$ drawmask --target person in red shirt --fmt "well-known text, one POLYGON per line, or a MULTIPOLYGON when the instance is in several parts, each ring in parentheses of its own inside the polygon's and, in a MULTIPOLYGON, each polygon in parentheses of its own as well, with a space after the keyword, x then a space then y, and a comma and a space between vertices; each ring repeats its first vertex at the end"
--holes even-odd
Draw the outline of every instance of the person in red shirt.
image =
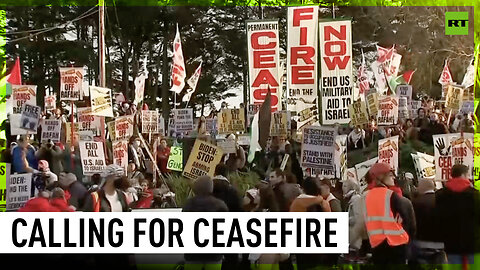
POLYGON ((160 139, 160 145, 158 146, 157 153, 157 165, 162 173, 163 174, 169 173, 170 172, 167 168, 168 159, 170 154, 170 146, 169 148, 165 138, 160 139))

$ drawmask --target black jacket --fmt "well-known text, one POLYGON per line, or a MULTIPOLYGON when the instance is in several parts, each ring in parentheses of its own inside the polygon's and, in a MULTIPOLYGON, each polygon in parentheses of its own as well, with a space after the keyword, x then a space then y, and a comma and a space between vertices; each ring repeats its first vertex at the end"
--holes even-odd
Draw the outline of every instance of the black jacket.
POLYGON ((412 203, 414 208, 416 220, 417 230, 416 240, 435 242, 441 242, 440 237, 437 230, 433 229, 437 227, 435 220, 434 209, 435 211, 435 194, 436 193, 432 192, 419 195, 412 200, 412 203))
POLYGON ((477 211, 480 211, 479 198, 479 192, 471 187, 461 192, 455 192, 447 188, 444 188, 436 192, 436 200, 435 213, 437 218, 436 227, 441 240, 445 245, 446 252, 452 254, 471 254, 480 252, 480 243, 479 239, 480 227, 480 217, 477 211))
POLYGON ((214 185, 213 196, 223 201, 227 205, 229 212, 241 212, 243 211, 240 197, 236 189, 229 183, 227 179, 222 176, 216 176, 213 180, 214 185))

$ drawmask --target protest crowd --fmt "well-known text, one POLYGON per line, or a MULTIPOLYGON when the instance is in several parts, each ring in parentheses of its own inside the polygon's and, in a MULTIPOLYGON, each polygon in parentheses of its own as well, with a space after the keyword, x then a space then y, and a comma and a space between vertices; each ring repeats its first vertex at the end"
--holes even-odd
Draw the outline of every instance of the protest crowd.
MULTIPOLYGON (((414 73, 400 83, 372 87, 359 76, 349 104, 335 116, 328 109, 328 93, 314 97, 320 100, 321 108, 305 106, 296 111, 281 110, 275 93, 269 86, 263 99, 250 104, 227 104, 205 116, 194 116, 192 108, 173 108, 168 120, 164 120, 160 111, 138 100, 132 101, 113 97, 110 89, 90 86, 89 98, 75 92, 76 86, 64 87, 70 76, 82 77, 81 68, 61 68, 60 100, 68 101, 63 108, 57 99, 40 106, 29 101, 19 102, 27 94, 35 96, 35 88, 17 82, 12 87, 13 110, 1 125, 6 134, 6 148, 2 151, 1 162, 9 165, 8 190, 17 183, 29 187, 7 195, 6 211, 35 212, 127 212, 142 209, 158 210, 172 208, 187 212, 348 212, 350 254, 184 254, 186 269, 229 269, 262 269, 263 265, 277 269, 316 269, 320 266, 348 264, 473 264, 473 255, 480 252, 478 231, 480 220, 476 212, 480 207, 479 195, 474 182, 478 176, 478 168, 474 168, 473 157, 478 155, 473 111, 465 106, 473 102, 473 85, 454 85, 446 64, 439 81, 444 87, 444 97, 438 100, 425 96, 414 96, 409 82, 414 73), (84 98, 89 106, 75 108, 69 104, 84 98), (16 195, 16 204, 8 201, 16 195)), ((396 50, 378 47, 378 65, 391 67, 396 50)))

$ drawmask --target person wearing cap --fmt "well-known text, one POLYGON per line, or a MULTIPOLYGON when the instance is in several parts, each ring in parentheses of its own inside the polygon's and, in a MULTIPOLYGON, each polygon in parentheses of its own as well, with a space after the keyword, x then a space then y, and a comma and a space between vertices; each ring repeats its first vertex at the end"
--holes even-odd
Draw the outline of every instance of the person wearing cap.
POLYGON ((438 190, 435 194, 436 205, 435 203, 436 226, 434 228, 438 229, 438 234, 440 241, 444 242, 449 264, 472 264, 473 260, 474 254, 480 252, 480 241, 479 236, 480 220, 478 213, 480 207, 479 192, 473 188, 469 178, 472 169, 462 164, 452 166, 451 177, 447 182, 445 188, 438 190))
MULTIPOLYGON (((211 176, 205 175, 200 177, 194 182, 193 189, 195 196, 189 199, 185 204, 181 212, 228 212, 228 206, 221 200, 216 198, 212 195, 214 186, 211 176)), ((221 270, 223 254, 185 254, 185 269, 216 269, 221 270)))
POLYGON ((405 264, 407 261, 407 246, 410 240, 415 235, 415 217, 410 203, 410 210, 403 199, 408 200, 400 196, 388 187, 394 186, 394 174, 390 166, 384 163, 376 163, 370 169, 368 173, 368 177, 375 185, 366 194, 364 202, 365 212, 365 221, 366 229, 372 250, 372 259, 374 264, 405 264))
POLYGON ((417 193, 412 202, 415 211, 417 232, 412 246, 413 248, 413 261, 420 264, 441 264, 446 262, 443 242, 439 241, 438 231, 434 230, 436 226, 434 211, 435 207, 435 182, 431 179, 420 179, 418 182, 417 193))
POLYGON ((59 186, 65 191, 65 195, 68 203, 73 206, 77 209, 81 209, 85 203, 85 199, 88 195, 88 191, 86 187, 79 181, 77 181, 76 175, 72 173, 66 173, 64 172, 59 174, 59 186))
POLYGON ((120 190, 115 187, 115 182, 120 180, 124 177, 125 173, 123 168, 114 164, 112 164, 107 166, 102 172, 102 176, 103 180, 98 191, 92 193, 87 197, 84 209, 84 211, 89 212, 128 212, 129 208, 127 203, 127 199, 124 193, 120 190))

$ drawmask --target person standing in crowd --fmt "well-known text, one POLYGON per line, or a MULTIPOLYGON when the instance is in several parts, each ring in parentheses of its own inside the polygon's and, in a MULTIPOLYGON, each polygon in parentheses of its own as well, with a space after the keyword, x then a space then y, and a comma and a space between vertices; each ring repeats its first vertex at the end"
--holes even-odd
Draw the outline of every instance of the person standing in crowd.
POLYGON ((46 143, 42 143, 40 148, 36 151, 35 155, 38 160, 46 160, 50 166, 51 171, 56 174, 58 175, 60 173, 64 171, 62 162, 62 158, 63 152, 60 147, 56 145, 49 139, 46 143))
POLYGON ((410 240, 415 234, 415 217, 412 211, 408 210, 401 201, 400 196, 388 188, 394 185, 394 175, 389 165, 382 163, 375 163, 368 172, 369 179, 374 183, 374 187, 368 191, 365 197, 365 214, 366 218, 365 223, 370 244, 372 248, 372 259, 374 264, 405 264, 407 261, 407 246, 410 240), (401 221, 397 218, 400 217, 401 221))
POLYGON ((303 189, 304 193, 298 195, 292 203, 290 207, 290 212, 332 212, 329 203, 322 197, 321 193, 321 189, 316 178, 311 177, 307 177, 304 181, 303 185, 303 189))
POLYGON ((144 179, 144 175, 139 171, 136 168, 136 167, 135 163, 129 163, 127 167, 127 178, 129 182, 132 187, 140 187, 140 181, 144 179))
POLYGON ((132 136, 129 143, 128 150, 128 162, 130 163, 134 163, 136 167, 137 170, 141 171, 145 171, 146 167, 144 161, 144 156, 143 151, 141 147, 141 142, 139 139, 132 136))
POLYGON ((38 168, 44 181, 44 186, 48 188, 50 186, 54 185, 58 180, 58 176, 54 173, 50 171, 49 164, 48 162, 44 160, 40 160, 38 164, 38 168))
POLYGON ((435 184, 433 180, 427 179, 420 179, 418 184, 417 195, 413 198, 412 202, 414 209, 416 220, 416 224, 417 230, 416 237, 413 242, 412 260, 416 263, 423 264, 439 264, 446 263, 443 243, 438 241, 439 237, 438 231, 432 228, 436 228, 435 214, 435 184))
POLYGON ((38 196, 28 200, 26 204, 17 211, 20 212, 60 212, 60 209, 59 209, 51 204, 49 198, 50 200, 50 192, 46 191, 42 191, 40 192, 39 192, 38 196))
POLYGON ((216 166, 213 181, 214 187, 213 192, 213 196, 225 202, 230 212, 242 212, 243 210, 241 204, 241 199, 235 187, 231 185, 227 177, 227 173, 228 169, 226 165, 221 163, 216 166))
POLYGON ((165 175, 169 173, 169 170, 167 169, 167 165, 171 150, 167 143, 167 140, 164 138, 162 138, 159 145, 157 149, 157 165, 161 172, 165 175))
POLYGON ((429 119, 427 118, 425 109, 423 108, 418 108, 417 111, 417 116, 414 120, 414 127, 419 131, 423 128, 427 127, 429 123, 429 119))
POLYGON ((29 136, 23 136, 18 139, 17 144, 12 150, 12 173, 35 173, 38 168, 38 162, 35 156, 35 149, 29 142, 29 136))
POLYGON ((321 181, 320 186, 320 193, 323 198, 329 205, 332 212, 342 212, 341 204, 340 200, 335 197, 331 192, 331 186, 328 179, 323 181, 321 181))
POLYGON ((480 220, 478 214, 480 207, 479 192, 473 188, 471 183, 468 178, 470 171, 468 167, 462 164, 452 166, 451 177, 447 182, 445 188, 438 190, 435 194, 435 205, 436 225, 432 228, 438 228, 438 232, 437 236, 445 245, 445 249, 449 264, 473 264, 474 253, 480 253, 480 243, 478 231, 480 227, 480 220))
POLYGON ((288 212, 291 204, 302 192, 299 186, 295 184, 290 184, 286 183, 285 173, 279 169, 275 169, 269 173, 268 182, 260 188, 260 209, 267 210, 271 212, 288 212))
POLYGON ((420 140, 428 144, 433 145, 433 137, 431 136, 438 134, 448 134, 449 132, 447 126, 443 123, 439 121, 439 117, 437 113, 432 113, 430 116, 430 120, 429 124, 425 127, 421 129, 420 134, 420 140))
POLYGON ((348 145, 351 150, 358 149, 360 149, 364 147, 365 139, 365 131, 359 126, 357 126, 349 133, 348 138, 348 145))
POLYGON ((52 194, 50 202, 52 206, 57 208, 58 209, 62 212, 73 212, 75 211, 75 207, 68 204, 68 203, 65 197, 65 193, 63 189, 59 187, 52 189, 52 194))
POLYGON ((120 190, 115 187, 115 182, 121 180, 124 175, 124 169, 118 165, 112 164, 106 167, 103 171, 102 174, 103 181, 101 187, 98 191, 91 193, 90 196, 87 196, 86 203, 84 208, 86 212, 129 212, 126 195, 120 190))
MULTIPOLYGON (((236 153, 228 155, 228 159, 225 162, 226 165, 230 173, 235 172, 241 169, 245 166, 246 160, 246 155, 244 149, 237 144, 236 145, 236 153)), ((231 134, 226 138, 232 140, 236 140, 235 135, 231 134)))
POLYGON ((72 173, 60 173, 59 178, 59 186, 65 191, 67 200, 69 204, 73 206, 77 209, 81 209, 84 206, 85 200, 88 194, 88 191, 84 185, 79 181, 77 181, 76 175, 72 173))
MULTIPOLYGON (((228 206, 221 200, 216 198, 212 195, 214 187, 213 181, 209 176, 205 175, 198 178, 194 183, 193 190, 195 195, 186 202, 181 212, 228 212, 228 206)), ((223 255, 219 254, 185 254, 185 270, 201 269, 210 270, 220 270, 222 267, 222 261, 223 255)))

